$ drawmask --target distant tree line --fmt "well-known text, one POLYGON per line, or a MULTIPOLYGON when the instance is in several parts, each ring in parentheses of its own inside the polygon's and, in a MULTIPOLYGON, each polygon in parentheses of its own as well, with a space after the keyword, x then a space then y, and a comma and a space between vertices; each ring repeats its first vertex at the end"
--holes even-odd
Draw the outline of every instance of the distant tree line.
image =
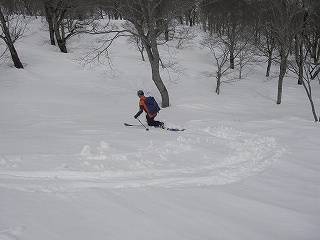
POLYGON ((311 81, 317 78, 319 81, 320 63, 320 1, 316 0, 254 0, 250 1, 244 0, 220 0, 212 1, 208 0, 201 3, 200 8, 200 21, 204 30, 209 33, 206 44, 210 46, 210 39, 214 47, 222 45, 222 53, 223 57, 214 52, 218 67, 217 76, 217 87, 216 92, 219 93, 220 82, 223 71, 222 65, 229 59, 229 66, 224 68, 234 69, 236 60, 241 64, 241 55, 249 46, 257 55, 261 54, 267 58, 266 76, 270 75, 271 64, 276 64, 279 68, 278 87, 277 104, 281 104, 283 80, 288 70, 297 74, 299 84, 303 85, 311 104, 312 111, 315 121, 320 121, 316 113, 312 96, 312 88, 311 81))
MULTIPOLYGON (((29 17, 45 17, 47 22, 50 44, 58 46, 61 52, 67 53, 67 41, 75 35, 84 33, 97 34, 104 34, 113 33, 112 38, 106 37, 106 41, 111 43, 124 32, 131 35, 140 45, 141 53, 146 52, 152 71, 152 78, 162 97, 162 106, 167 108, 170 104, 168 92, 161 78, 160 72, 161 64, 161 58, 158 48, 159 42, 170 41, 175 33, 174 29, 177 24, 193 27, 195 25, 200 26, 206 35, 202 42, 203 46, 209 47, 217 64, 215 74, 217 82, 216 87, 216 93, 220 93, 221 84, 225 82, 224 74, 236 68, 240 69, 239 79, 242 75, 241 70, 246 63, 253 60, 252 56, 263 56, 266 60, 266 76, 270 76, 270 70, 272 65, 279 67, 277 103, 281 104, 282 99, 283 81, 289 70, 297 75, 297 83, 303 86, 310 102, 314 120, 319 121, 313 101, 312 91, 313 81, 319 81, 320 71, 320 0, 314 0, 0 0, 0 25, 2 30, 0 36, 4 41, 10 53, 16 68, 24 68, 14 47, 15 42, 23 33, 23 25, 16 23, 18 17, 20 22, 29 17), (104 18, 126 20, 130 24, 124 25, 124 29, 116 29, 110 25, 100 26, 97 21, 104 18)), ((101 50, 107 51, 107 47, 101 50)))

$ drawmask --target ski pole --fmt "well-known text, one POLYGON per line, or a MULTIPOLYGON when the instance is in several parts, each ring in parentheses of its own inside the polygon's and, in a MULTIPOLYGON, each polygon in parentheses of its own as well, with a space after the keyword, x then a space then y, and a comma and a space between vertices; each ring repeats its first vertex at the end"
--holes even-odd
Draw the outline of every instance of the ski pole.
POLYGON ((140 123, 146 130, 147 131, 149 131, 149 128, 148 128, 141 122, 139 118, 136 118, 140 123))

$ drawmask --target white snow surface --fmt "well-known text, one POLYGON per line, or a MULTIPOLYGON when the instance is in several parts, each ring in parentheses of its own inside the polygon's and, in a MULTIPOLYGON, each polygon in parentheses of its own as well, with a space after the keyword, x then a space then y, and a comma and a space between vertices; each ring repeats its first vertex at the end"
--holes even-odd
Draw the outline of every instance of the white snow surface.
MULTIPOLYGON (((277 83, 277 67, 273 67, 272 78, 264 78, 265 64, 256 64, 248 76, 240 81, 222 85, 220 96, 214 93, 215 79, 204 77, 203 71, 215 71, 214 61, 208 51, 200 47, 195 41, 183 49, 175 49, 173 42, 160 47, 164 62, 175 62, 174 69, 162 69, 161 75, 169 91, 171 106, 162 110, 156 118, 165 122, 167 127, 186 128, 184 132, 173 132, 152 128, 146 132, 143 126, 125 127, 123 122, 140 125, 133 117, 138 109, 137 90, 142 89, 161 102, 160 95, 151 79, 151 72, 148 62, 143 62, 138 51, 123 38, 116 40, 110 51, 112 68, 102 64, 83 65, 81 59, 102 36, 83 36, 74 38, 68 43, 69 53, 63 54, 55 47, 49 45, 47 33, 41 20, 34 20, 29 26, 28 34, 15 45, 26 69, 16 70, 8 59, 0 64, 0 240, 101 240, 214 240, 311 240, 320 239, 320 174, 320 125, 313 121, 310 105, 303 89, 291 75, 285 78, 282 104, 276 105, 277 83)), ((320 110, 319 84, 315 83, 313 91, 318 114, 320 110)))

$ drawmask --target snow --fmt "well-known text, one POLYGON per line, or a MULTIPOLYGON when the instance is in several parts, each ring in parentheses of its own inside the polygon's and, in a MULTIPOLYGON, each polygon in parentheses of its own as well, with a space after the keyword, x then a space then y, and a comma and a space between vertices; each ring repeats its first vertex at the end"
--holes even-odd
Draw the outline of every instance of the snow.
MULTIPOLYGON (((97 64, 82 66, 81 58, 101 36, 83 36, 72 39, 68 44, 69 54, 63 54, 48 44, 47 35, 40 20, 34 20, 29 26, 30 34, 16 44, 19 55, 25 66, 24 70, 16 70, 8 60, 1 63, 0 103, 0 240, 19 239, 23 240, 96 239, 128 240, 159 239, 199 239, 311 240, 320 239, 320 194, 319 183, 320 161, 319 124, 314 122, 306 94, 291 75, 285 79, 282 105, 276 105, 277 69, 273 68, 273 77, 266 79, 264 75, 264 66, 256 65, 250 74, 243 80, 223 85, 219 96, 214 93, 214 79, 204 77, 202 71, 214 71, 213 60, 207 50, 195 45, 176 50, 162 45, 161 50, 165 60, 175 62, 174 69, 162 70, 161 74, 170 94, 171 107, 161 110, 158 119, 164 121, 167 127, 187 128, 185 132, 172 132, 152 128, 146 132, 143 127, 124 127, 123 122, 139 124, 133 117, 138 109, 137 90, 142 89, 160 100, 160 96, 151 79, 149 64, 141 60, 140 53, 123 38, 114 43, 110 52, 112 68, 97 64)), ((319 85, 315 83, 313 92, 318 113, 320 104, 319 85)))

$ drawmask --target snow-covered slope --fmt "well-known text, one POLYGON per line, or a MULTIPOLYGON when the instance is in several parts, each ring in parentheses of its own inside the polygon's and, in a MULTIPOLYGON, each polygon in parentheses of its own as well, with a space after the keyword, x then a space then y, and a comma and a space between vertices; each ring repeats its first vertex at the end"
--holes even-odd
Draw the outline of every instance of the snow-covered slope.
MULTIPOLYGON (((175 62, 174 70, 162 70, 162 76, 170 94, 171 107, 161 110, 158 119, 164 121, 168 127, 186 128, 185 132, 171 132, 160 129, 145 131, 143 127, 124 127, 123 122, 139 124, 132 116, 138 111, 137 90, 142 89, 154 96, 160 101, 160 97, 151 79, 148 63, 142 61, 139 53, 123 39, 119 39, 111 49, 112 68, 101 65, 82 66, 81 58, 95 38, 87 36, 75 38, 68 44, 70 53, 64 54, 48 44, 47 37, 39 20, 34 20, 29 27, 34 31, 16 45, 25 70, 16 70, 8 62, 0 64, 0 239, 46 240, 129 239, 169 239, 182 240, 209 239, 282 240, 319 239, 320 209, 319 200, 320 132, 318 124, 313 122, 309 103, 302 87, 298 86, 295 79, 289 77, 285 79, 283 102, 280 106, 275 103, 277 85, 275 68, 273 74, 275 78, 265 79, 263 67, 257 65, 252 73, 241 81, 223 85, 220 96, 214 93, 214 79, 205 78, 202 71, 214 71, 213 61, 205 49, 201 49, 197 45, 179 50, 163 46, 162 51, 165 60, 175 62)), ((319 85, 315 85, 316 106, 320 106, 319 85)))

